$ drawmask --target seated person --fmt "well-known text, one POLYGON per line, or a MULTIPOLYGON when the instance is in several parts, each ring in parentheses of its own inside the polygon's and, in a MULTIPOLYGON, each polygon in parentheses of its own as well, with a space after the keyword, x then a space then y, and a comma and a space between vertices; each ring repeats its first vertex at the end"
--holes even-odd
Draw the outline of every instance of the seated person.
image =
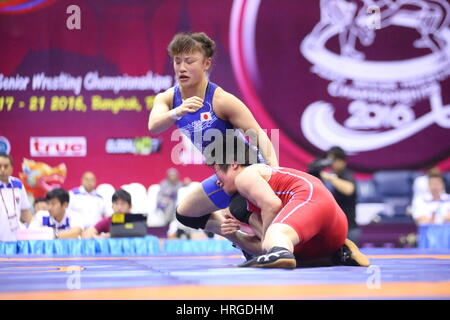
POLYGON ((99 221, 108 214, 103 197, 96 192, 97 180, 93 172, 88 171, 83 174, 81 181, 81 186, 80 186, 69 191, 70 199, 70 210, 78 212, 83 222, 83 229, 85 229, 95 225, 99 221))
POLYGON ((414 198, 412 206, 412 215, 417 224, 441 224, 446 222, 450 222, 450 195, 445 192, 444 180, 441 174, 437 173, 430 173, 428 176, 428 192, 414 198))
POLYGON ((34 210, 34 214, 35 214, 39 211, 48 211, 48 203, 46 198, 39 198, 35 200, 33 206, 34 210))
POLYGON ((441 174, 441 172, 439 168, 435 165, 432 166, 427 168, 426 173, 423 175, 419 176, 414 179, 413 186, 413 201, 417 198, 423 197, 425 195, 429 195, 430 192, 429 187, 429 176, 432 175, 441 174))
POLYGON ((183 183, 180 180, 178 171, 174 168, 169 168, 166 173, 167 177, 159 183, 160 189, 157 195, 157 211, 161 212, 165 219, 165 224, 167 224, 174 219, 178 190, 183 187, 183 183))
POLYGON ((68 210, 69 201, 70 197, 68 192, 60 187, 47 193, 46 197, 48 204, 48 211, 42 210, 37 212, 32 221, 29 227, 31 229, 35 229, 45 227, 52 228, 54 232, 55 238, 59 238, 63 239, 68 238, 78 238, 82 232, 82 224, 81 217, 79 217, 78 213, 68 210))
MULTIPOLYGON (((114 213, 123 213, 127 214, 131 212, 132 204, 131 195, 126 191, 122 189, 117 189, 112 197, 112 207, 114 213)), ((82 236, 84 238, 99 238, 110 237, 110 228, 112 217, 105 217, 98 222, 95 226, 85 229, 82 236)))

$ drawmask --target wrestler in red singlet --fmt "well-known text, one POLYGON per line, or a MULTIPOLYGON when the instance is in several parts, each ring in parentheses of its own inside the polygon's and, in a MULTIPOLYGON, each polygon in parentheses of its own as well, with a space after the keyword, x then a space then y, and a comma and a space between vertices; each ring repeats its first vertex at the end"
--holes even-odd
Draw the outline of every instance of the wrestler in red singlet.
MULTIPOLYGON (((293 248, 296 258, 305 260, 318 258, 332 254, 344 244, 348 229, 348 224, 346 216, 335 200, 333 196, 320 180, 313 176, 303 172, 294 169, 277 167, 278 168, 271 168, 272 174, 268 181, 272 189, 282 201, 283 207, 274 219, 272 223, 282 223, 291 226, 297 233, 301 242, 293 248)), ((248 211, 260 213, 260 209, 248 201, 248 211)))

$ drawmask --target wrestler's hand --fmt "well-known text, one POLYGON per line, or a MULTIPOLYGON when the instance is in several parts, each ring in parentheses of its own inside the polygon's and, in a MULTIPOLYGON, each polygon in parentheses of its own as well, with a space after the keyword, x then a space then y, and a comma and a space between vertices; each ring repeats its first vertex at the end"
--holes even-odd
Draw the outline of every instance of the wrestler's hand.
POLYGON ((188 113, 192 113, 195 112, 203 106, 203 101, 200 97, 194 96, 183 101, 183 103, 179 106, 174 109, 175 111, 176 116, 181 117, 188 113))
POLYGON ((231 234, 239 230, 240 230, 240 226, 239 221, 235 219, 235 218, 228 214, 227 215, 226 213, 224 222, 221 225, 221 234, 225 235, 227 234, 231 234))

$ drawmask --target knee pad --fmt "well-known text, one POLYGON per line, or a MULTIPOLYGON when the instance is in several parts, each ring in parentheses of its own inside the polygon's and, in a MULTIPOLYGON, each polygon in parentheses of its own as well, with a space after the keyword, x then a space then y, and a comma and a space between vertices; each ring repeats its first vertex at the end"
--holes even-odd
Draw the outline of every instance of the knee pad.
POLYGON ((248 210, 247 209, 247 200, 238 193, 235 193, 230 200, 229 209, 231 213, 235 218, 241 222, 248 224, 249 224, 249 217, 251 216, 252 212, 248 210))
POLYGON ((180 215, 176 210, 176 218, 179 222, 188 227, 196 229, 205 229, 206 224, 211 214, 207 214, 199 217, 191 217, 180 215))

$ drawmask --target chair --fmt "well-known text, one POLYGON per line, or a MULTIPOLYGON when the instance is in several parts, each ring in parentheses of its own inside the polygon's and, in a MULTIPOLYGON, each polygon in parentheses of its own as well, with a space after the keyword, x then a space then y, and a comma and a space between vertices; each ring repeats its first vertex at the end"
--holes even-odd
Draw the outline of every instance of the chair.
POLYGON ((446 192, 449 193, 450 193, 450 171, 445 171, 447 172, 443 172, 443 175, 445 184, 446 192))
POLYGON ((101 183, 103 184, 99 184, 96 188, 96 192, 100 195, 101 195, 105 202, 106 210, 109 217, 113 212, 112 205, 112 197, 115 191, 115 189, 111 184, 105 183, 101 183))
POLYGON ((148 214, 149 212, 149 206, 147 194, 147 190, 146 190, 145 186, 139 183, 129 183, 131 184, 126 184, 121 186, 121 188, 130 193, 132 200, 132 208, 131 212, 134 213, 141 213, 148 214))
POLYGON ((388 204, 393 207, 394 212, 396 216, 406 215, 409 206, 412 198, 412 185, 415 174, 413 171, 403 170, 396 170, 392 171, 379 171, 374 174, 373 178, 375 185, 381 196, 384 203, 388 204))
POLYGON ((383 199, 377 189, 374 180, 356 180, 357 203, 356 206, 356 221, 358 225, 367 225, 376 220, 379 215, 382 214, 392 215, 392 212, 390 212, 389 207, 383 203, 383 199))
POLYGON ((356 182, 357 196, 357 202, 360 203, 378 203, 383 202, 383 200, 378 190, 374 181, 372 180, 357 180, 356 182))
POLYGON ((158 184, 154 184, 148 187, 147 193, 148 209, 147 226, 152 227, 161 227, 165 225, 166 223, 165 217, 160 213, 157 210, 157 197, 160 190, 160 185, 158 184))

